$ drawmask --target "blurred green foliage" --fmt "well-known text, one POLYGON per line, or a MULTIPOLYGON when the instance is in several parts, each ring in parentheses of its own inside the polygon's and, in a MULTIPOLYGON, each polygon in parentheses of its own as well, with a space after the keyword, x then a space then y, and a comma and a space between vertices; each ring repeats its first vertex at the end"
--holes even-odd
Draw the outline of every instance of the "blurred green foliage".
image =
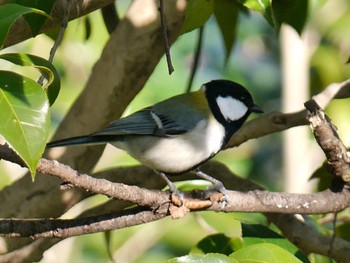
MULTIPOLYGON (((213 16, 206 22, 200 64, 192 89, 198 89, 201 84, 216 78, 232 79, 241 83, 249 89, 258 103, 267 112, 281 110, 281 75, 279 35, 271 25, 273 21, 273 10, 271 6, 256 6, 257 1, 240 1, 243 12, 239 12, 237 25, 232 39, 227 38, 213 16), (246 8, 252 8, 257 10, 248 12, 246 8)), ((117 253, 120 258, 142 263, 153 262, 163 262, 171 258, 187 255, 204 238, 211 234, 218 234, 240 239, 242 235, 241 222, 268 225, 264 216, 260 214, 224 213, 201 212, 188 215, 180 220, 174 221, 168 218, 161 221, 116 231, 111 234, 111 246, 112 254, 117 253)), ((305 13, 301 20, 292 20, 298 32, 309 39, 312 53, 310 59, 310 94, 316 94, 332 82, 342 81, 350 76, 350 68, 347 62, 350 54, 350 3, 344 0, 328 1, 295 1, 301 5, 305 13), (300 30, 305 24, 304 31, 300 30), (307 12, 304 5, 308 5, 307 12)), ((56 127, 81 91, 94 63, 99 57, 108 35, 99 12, 89 14, 89 27, 87 27, 84 18, 70 22, 54 62, 62 80, 62 90, 57 101, 52 109, 52 121, 56 127)), ((273 134, 257 141, 250 141, 236 149, 227 150, 216 157, 240 176, 252 179, 272 190, 282 190, 282 155, 281 134, 273 134)), ((197 31, 193 31, 181 36, 170 49, 175 71, 170 77, 168 73, 165 58, 162 59, 143 89, 128 107, 125 115, 166 98, 185 91, 196 44, 197 31)), ((107 247, 103 233, 99 233, 75 238, 70 257, 66 262, 105 262, 109 261, 107 247)), ((334 102, 326 109, 339 128, 341 136, 349 143, 349 101, 334 102)), ((111 166, 136 164, 135 160, 118 150, 109 148, 96 169, 101 169, 111 166)), ((52 42, 49 37, 41 35, 36 38, 20 45, 16 48, 47 57, 52 42)), ((12 180, 5 176, 7 170, 12 168, 0 166, 0 186, 7 184, 12 180)), ((128 6, 128 1, 118 1, 118 10, 122 16, 128 6)), ((328 262, 322 256, 310 255, 311 262, 328 262)), ((83 203, 87 206, 93 206, 100 197, 93 197, 83 203)), ((330 235, 331 223, 319 226, 323 232, 330 235)), ((349 225, 339 225, 338 230, 345 234, 349 225)), ((282 22, 289 22, 278 16, 278 29, 282 22)), ((207 19, 202 19, 197 25, 204 23, 207 19)), ((314 217, 315 223, 320 218, 314 217)), ((266 4, 271 1, 261 1, 266 4)))

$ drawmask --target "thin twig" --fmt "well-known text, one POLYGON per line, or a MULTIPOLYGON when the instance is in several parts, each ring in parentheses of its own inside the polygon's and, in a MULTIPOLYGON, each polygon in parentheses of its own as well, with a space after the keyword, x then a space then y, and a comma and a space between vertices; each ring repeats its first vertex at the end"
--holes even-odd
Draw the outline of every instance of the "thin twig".
MULTIPOLYGON (((265 114, 259 117, 245 123, 232 137, 226 147, 227 148, 238 146, 243 143, 251 139, 257 138, 277 132, 286 130, 290 128, 308 124, 308 121, 306 119, 307 113, 305 109, 296 112, 290 113, 272 112, 265 114)), ((312 98, 319 104, 322 109, 324 109, 332 99, 339 98, 346 98, 350 97, 350 79, 340 83, 333 83, 328 86, 321 92, 312 98)))
POLYGON ((167 61, 169 75, 171 75, 174 70, 171 59, 169 42, 168 38, 167 31, 166 19, 164 15, 164 9, 163 0, 160 0, 160 4, 159 9, 161 21, 163 38, 165 50, 165 53, 167 61))
POLYGON ((55 237, 56 238, 63 238, 85 234, 115 230, 127 227, 128 226, 133 226, 161 219, 167 215, 163 214, 156 214, 151 211, 141 207, 137 207, 107 214, 81 218, 71 219, 4 219, 0 221, 0 229, 2 237, 29 237, 34 239, 41 238, 55 237), (10 233, 6 231, 10 229, 10 233))
POLYGON ((196 50, 193 63, 191 69, 191 73, 190 77, 186 91, 189 92, 190 92, 193 82, 195 75, 198 69, 199 62, 201 54, 204 30, 204 24, 199 30, 197 46, 196 45, 196 50))
MULTIPOLYGON (((61 25, 59 32, 52 48, 51 48, 49 57, 48 61, 51 63, 52 63, 57 50, 59 46, 62 41, 64 34, 68 24, 70 12, 72 5, 72 3, 73 1, 66 0, 68 1, 65 1, 66 5, 66 9, 62 18, 61 25)), ((38 84, 42 86, 43 84, 44 78, 46 78, 42 74, 38 80, 38 84)))
POLYGON ((332 235, 329 249, 328 253, 330 262, 332 262, 332 258, 334 243, 335 239, 337 235, 336 234, 336 227, 338 212, 335 212, 334 214, 334 218, 332 224, 333 235, 332 235))

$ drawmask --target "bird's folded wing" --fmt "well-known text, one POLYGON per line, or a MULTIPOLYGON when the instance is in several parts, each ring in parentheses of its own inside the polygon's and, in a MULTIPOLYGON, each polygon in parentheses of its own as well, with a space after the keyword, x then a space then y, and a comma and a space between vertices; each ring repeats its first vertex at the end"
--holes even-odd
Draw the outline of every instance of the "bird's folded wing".
POLYGON ((107 135, 111 136, 126 135, 146 135, 165 136, 163 137, 178 135, 192 130, 203 116, 199 113, 185 112, 181 112, 184 110, 178 109, 173 109, 161 110, 157 107, 149 107, 134 113, 126 117, 113 122, 104 129, 91 135, 94 136, 102 136, 107 135))

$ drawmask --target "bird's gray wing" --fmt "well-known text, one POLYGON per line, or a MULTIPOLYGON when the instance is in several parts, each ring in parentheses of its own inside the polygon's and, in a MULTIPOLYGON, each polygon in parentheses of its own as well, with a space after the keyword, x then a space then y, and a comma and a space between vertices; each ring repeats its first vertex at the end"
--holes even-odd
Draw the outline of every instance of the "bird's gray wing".
POLYGON ((113 122, 103 130, 102 130, 91 135, 96 136, 105 135, 109 136, 118 135, 145 135, 168 136, 181 134, 191 130, 196 126, 199 121, 203 119, 204 115, 202 110, 192 110, 186 105, 187 101, 192 95, 187 94, 185 95, 179 95, 168 100, 166 100, 154 105, 153 107, 149 107, 134 113, 128 116, 113 122))
POLYGON ((195 92, 184 94, 173 97, 169 100, 166 100, 154 105, 152 111, 160 120, 163 128, 159 131, 167 135, 174 135, 184 133, 190 131, 196 127, 200 121, 208 119, 209 109, 204 94, 202 91, 195 92))
POLYGON ((115 121, 111 123, 105 128, 102 130, 92 134, 93 136, 106 135, 148 135, 153 134, 157 127, 156 123, 150 114, 151 108, 146 108, 128 116, 115 121))

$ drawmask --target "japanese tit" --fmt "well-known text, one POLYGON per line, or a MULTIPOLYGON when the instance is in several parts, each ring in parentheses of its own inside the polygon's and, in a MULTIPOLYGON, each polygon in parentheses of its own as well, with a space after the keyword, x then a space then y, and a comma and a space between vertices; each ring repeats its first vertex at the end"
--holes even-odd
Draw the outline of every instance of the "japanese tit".
POLYGON ((215 188, 222 192, 225 188, 221 182, 198 170, 199 166, 217 154, 227 143, 231 137, 243 124, 252 112, 263 113, 262 109, 254 103, 251 94, 240 84, 227 80, 214 80, 202 85, 201 90, 175 96, 143 109, 128 116, 115 121, 102 130, 89 135, 70 138, 48 143, 47 148, 53 147, 73 145, 109 143, 116 147, 124 150, 143 164, 153 169, 160 174, 169 186, 171 191, 176 191, 175 187, 165 175, 175 175, 190 171, 194 172, 199 176, 214 183, 215 188))

